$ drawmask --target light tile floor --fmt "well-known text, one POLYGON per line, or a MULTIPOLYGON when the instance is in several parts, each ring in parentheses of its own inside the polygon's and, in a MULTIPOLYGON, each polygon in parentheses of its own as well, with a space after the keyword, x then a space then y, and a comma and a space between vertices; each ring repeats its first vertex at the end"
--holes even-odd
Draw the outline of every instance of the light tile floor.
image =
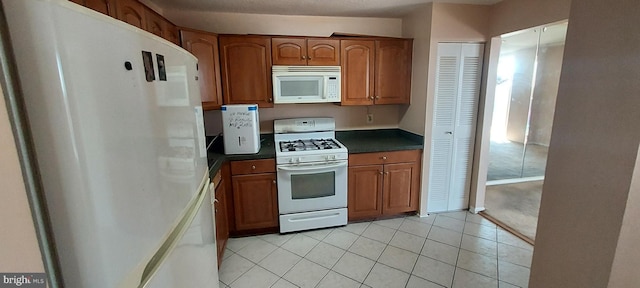
POLYGON ((527 287, 533 247, 478 215, 461 211, 435 214, 426 217, 410 216, 374 221, 355 223, 346 226, 280 235, 276 234, 229 239, 223 261, 219 271, 221 287, 362 287, 381 288, 404 287, 410 288, 455 287, 494 288, 527 287))

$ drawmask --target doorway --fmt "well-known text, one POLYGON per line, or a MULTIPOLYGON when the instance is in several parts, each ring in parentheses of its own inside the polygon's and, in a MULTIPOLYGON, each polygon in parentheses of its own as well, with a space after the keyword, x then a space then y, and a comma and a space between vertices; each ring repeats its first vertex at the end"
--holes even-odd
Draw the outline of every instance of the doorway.
POLYGON ((534 241, 548 149, 550 139, 563 55, 567 21, 536 27, 502 35, 497 72, 493 111, 491 119, 489 159, 484 213, 512 229, 518 234, 534 241))

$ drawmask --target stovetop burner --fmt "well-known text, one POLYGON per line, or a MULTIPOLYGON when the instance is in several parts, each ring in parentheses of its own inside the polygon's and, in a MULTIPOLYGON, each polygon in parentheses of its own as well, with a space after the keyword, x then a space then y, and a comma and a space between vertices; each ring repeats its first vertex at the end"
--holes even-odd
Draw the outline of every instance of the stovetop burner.
POLYGON ((291 151, 307 151, 318 150, 337 149, 341 148, 334 139, 306 139, 304 140, 280 141, 280 150, 284 152, 291 151))

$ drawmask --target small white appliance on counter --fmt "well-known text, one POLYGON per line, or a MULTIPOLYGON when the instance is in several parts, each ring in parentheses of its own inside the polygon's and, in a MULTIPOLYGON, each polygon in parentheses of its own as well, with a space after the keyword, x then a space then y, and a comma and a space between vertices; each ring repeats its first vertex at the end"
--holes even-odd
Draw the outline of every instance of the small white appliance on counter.
POLYGON ((222 114, 223 132, 224 150, 225 154, 253 154, 258 153, 261 147, 260 140, 260 133, 258 109, 257 104, 248 104, 244 105, 223 105, 221 108, 222 114))
POLYGON ((346 225, 348 218, 347 202, 348 156, 348 150, 344 145, 335 139, 335 123, 333 118, 298 118, 296 119, 283 119, 274 121, 274 137, 276 152, 279 220, 281 233, 335 226, 346 225))

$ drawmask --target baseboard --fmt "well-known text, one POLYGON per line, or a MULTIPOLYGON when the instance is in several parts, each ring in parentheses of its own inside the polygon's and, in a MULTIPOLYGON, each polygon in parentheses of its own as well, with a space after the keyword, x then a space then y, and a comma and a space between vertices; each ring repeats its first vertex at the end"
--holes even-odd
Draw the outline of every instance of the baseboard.
POLYGON ((544 176, 535 176, 531 177, 527 177, 510 179, 494 180, 488 181, 486 182, 486 186, 502 185, 508 184, 523 183, 521 182, 539 181, 544 180, 544 176))
POLYGON ((535 245, 535 240, 528 237, 507 225, 493 217, 484 212, 483 212, 478 215, 480 215, 513 235, 519 238, 533 246, 535 245))
POLYGON ((473 213, 474 214, 478 214, 478 213, 483 211, 486 210, 485 207, 476 207, 470 206, 469 208, 469 212, 473 213))

